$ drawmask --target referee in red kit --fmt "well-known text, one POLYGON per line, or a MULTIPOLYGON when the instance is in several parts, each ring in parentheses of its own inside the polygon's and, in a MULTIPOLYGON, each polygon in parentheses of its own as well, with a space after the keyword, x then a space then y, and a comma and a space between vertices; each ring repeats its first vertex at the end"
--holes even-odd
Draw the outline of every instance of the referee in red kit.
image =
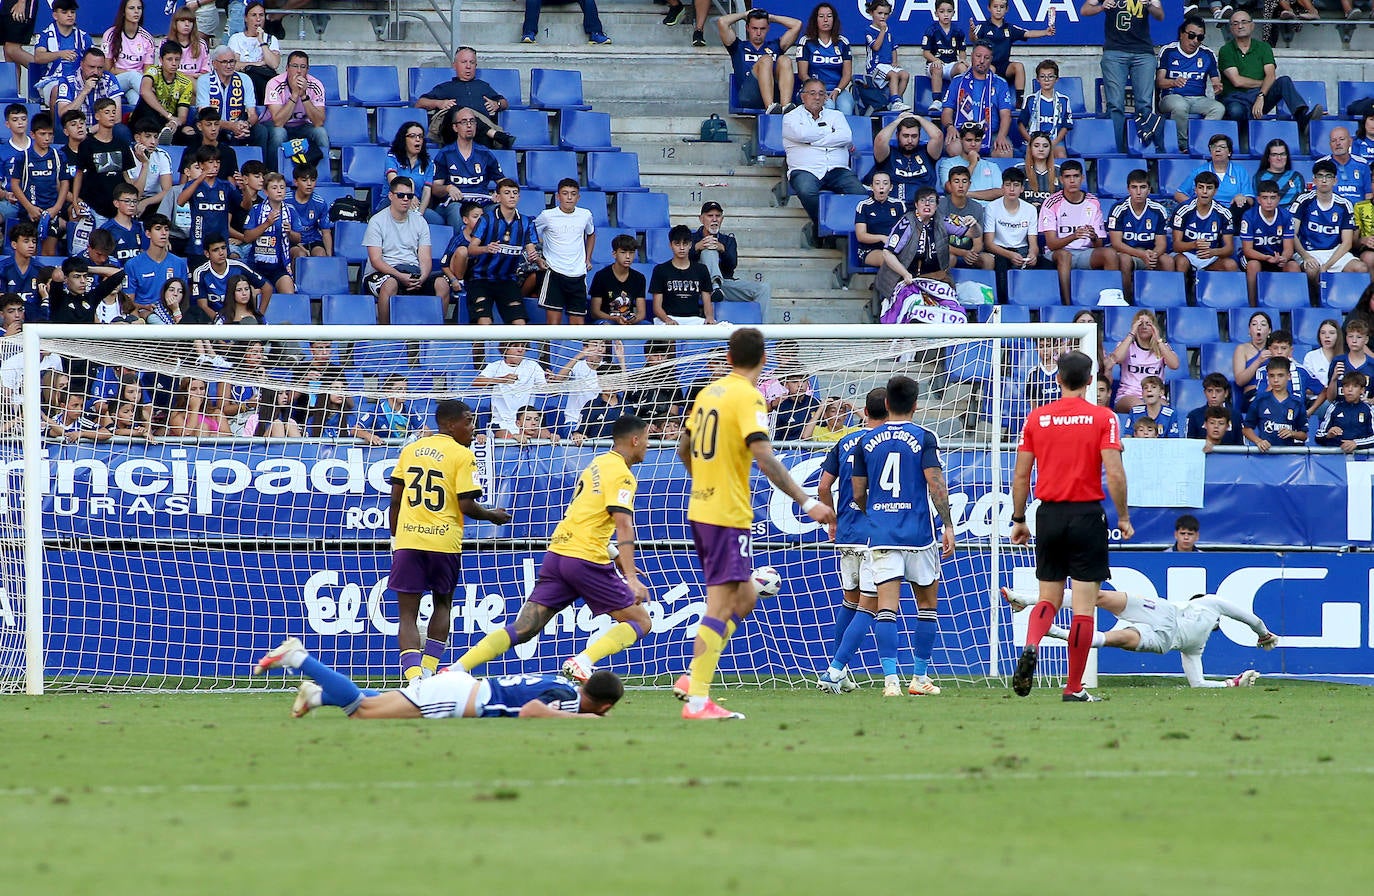
POLYGON ((1073 617, 1068 641, 1069 670, 1064 702, 1095 702, 1099 699, 1085 690, 1082 682, 1095 625, 1095 604, 1101 582, 1109 578, 1108 529, 1103 506, 1102 476, 1105 469, 1108 490, 1116 509, 1123 540, 1132 537, 1118 418, 1111 409, 1090 403, 1084 396, 1093 379, 1091 358, 1074 350, 1059 357, 1057 378, 1064 397, 1030 411, 1018 449, 1013 481, 1012 543, 1027 544, 1031 535, 1025 517, 1033 467, 1039 467, 1036 556, 1039 600, 1031 611, 1026 644, 1012 679, 1013 691, 1023 697, 1031 693, 1037 661, 1037 648, 1063 602, 1066 577, 1072 580, 1073 617))

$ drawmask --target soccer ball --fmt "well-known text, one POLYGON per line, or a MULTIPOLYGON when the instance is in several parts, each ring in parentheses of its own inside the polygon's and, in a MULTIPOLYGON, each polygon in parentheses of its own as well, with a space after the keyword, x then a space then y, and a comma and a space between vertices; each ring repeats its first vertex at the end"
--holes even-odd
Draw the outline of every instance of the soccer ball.
POLYGON ((763 596, 772 597, 779 593, 781 586, 781 578, 778 572, 771 566, 763 566, 753 570, 752 579, 758 593, 763 596))

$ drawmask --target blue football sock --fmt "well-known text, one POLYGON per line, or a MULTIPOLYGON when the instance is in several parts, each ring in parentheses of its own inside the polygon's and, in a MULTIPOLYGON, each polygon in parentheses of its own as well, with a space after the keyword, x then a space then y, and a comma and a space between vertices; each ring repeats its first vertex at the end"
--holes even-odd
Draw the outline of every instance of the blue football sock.
POLYGON ((299 667, 300 673, 312 679, 322 688, 321 701, 322 705, 339 706, 351 713, 362 699, 363 694, 355 683, 345 675, 332 669, 312 656, 306 659, 299 667))
POLYGON ((853 618, 844 633, 844 637, 836 651, 831 663, 831 670, 840 671, 848 664, 863 642, 874 623, 874 614, 870 611, 857 607, 853 618))
POLYGON ((921 676, 927 674, 930 660, 932 655, 937 632, 937 611, 933 608, 928 609, 918 609, 913 641, 913 676, 921 676))
POLYGON ((880 610, 874 617, 873 629, 877 643, 879 656, 883 671, 885 675, 897 675, 897 644, 898 638, 896 612, 891 610, 880 610))
POLYGON ((840 607, 836 609, 834 617, 834 646, 832 650, 832 656, 838 655, 847 629, 854 617, 859 605, 846 599, 842 603, 840 607))

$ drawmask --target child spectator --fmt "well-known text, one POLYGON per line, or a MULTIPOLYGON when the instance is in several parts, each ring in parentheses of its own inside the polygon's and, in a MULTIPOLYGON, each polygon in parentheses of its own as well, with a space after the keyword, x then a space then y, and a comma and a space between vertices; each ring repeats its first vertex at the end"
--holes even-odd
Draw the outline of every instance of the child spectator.
POLYGON ((141 409, 138 404, 131 402, 120 402, 116 407, 110 429, 111 434, 118 437, 137 438, 152 442, 153 438, 150 424, 140 414, 141 409))
POLYGON ((1024 172, 1013 168, 1002 172, 1002 197, 986 203, 983 225, 983 246, 993 260, 998 294, 1005 296, 1007 272, 1013 269, 1023 270, 1040 267, 1037 209, 1021 199, 1025 184, 1024 172))
POLYGON ((1226 412, 1227 425, 1222 428, 1222 436, 1219 445, 1238 446, 1242 444, 1243 421, 1240 416, 1230 405, 1232 394, 1231 384, 1223 374, 1213 372, 1207 374, 1202 380, 1205 404, 1189 411, 1186 418, 1185 437, 1191 439, 1207 439, 1207 421, 1212 417, 1211 410, 1217 408, 1226 412))
POLYGON ((1232 217, 1228 208, 1215 201, 1219 179, 1213 171, 1202 171, 1193 178, 1195 198, 1180 205, 1172 218, 1174 270, 1186 273, 1191 270, 1234 271, 1240 270, 1234 258, 1235 252, 1232 217))
POLYGON ((472 383, 473 388, 492 387, 491 407, 492 425, 499 431, 513 432, 517 430, 517 410, 529 404, 535 390, 546 386, 547 380, 544 370, 534 361, 525 358, 529 345, 521 340, 500 343, 501 358, 486 365, 472 383))
POLYGON ((108 441, 113 433, 100 427, 98 420, 88 415, 84 396, 78 392, 69 392, 61 397, 59 409, 46 426, 46 435, 50 440, 72 443, 79 441, 108 441))
POLYGON ((194 161, 199 166, 190 182, 185 184, 178 194, 176 202, 189 208, 189 228, 186 252, 191 267, 198 267, 205 262, 205 241, 213 234, 226 235, 233 239, 242 240, 242 234, 230 227, 229 206, 241 203, 241 194, 233 184, 220 178, 220 161, 217 151, 207 146, 202 146, 194 152, 194 161))
POLYGON ((1200 529, 1200 524, 1196 516, 1189 514, 1183 514, 1176 518, 1174 531, 1175 539, 1174 543, 1171 547, 1166 548, 1166 552, 1201 552, 1197 545, 1200 529))
POLYGON ((675 343, 668 341, 649 341, 644 343, 645 367, 653 381, 661 384, 630 391, 625 397, 627 405, 635 408, 638 415, 649 423, 651 433, 665 437, 665 426, 669 420, 680 420, 685 410, 682 391, 675 384, 677 380, 672 365, 675 359, 675 343))
POLYGON ((219 400, 219 409, 229 425, 229 431, 235 436, 251 436, 256 432, 262 389, 254 383, 266 377, 267 373, 263 366, 267 346, 261 342, 226 344, 226 358, 232 364, 237 357, 235 366, 237 377, 249 381, 222 385, 224 390, 219 400))
POLYGON ((1292 207, 1295 235, 1295 255, 1288 265, 1288 270, 1305 272, 1314 289, 1322 273, 1348 271, 1354 273, 1367 273, 1369 269, 1359 258, 1355 245, 1355 228, 1352 204, 1334 191, 1338 176, 1337 165, 1330 159, 1321 159, 1313 164, 1314 191, 1301 196, 1292 207))
POLYGON ((781 380, 787 393, 778 403, 775 411, 773 431, 773 440, 777 442, 809 441, 819 420, 820 404, 811 392, 808 374, 801 370, 793 369, 781 373, 781 380))
POLYGON ((164 198, 171 192, 173 185, 172 163, 169 154, 158 145, 159 133, 155 121, 148 119, 135 119, 132 150, 137 166, 133 176, 133 184, 136 189, 137 205, 129 214, 145 219, 160 210, 164 198))
MULTIPOLYGON (((270 438, 301 438, 303 434, 302 427, 292 416, 297 395, 292 389, 272 390, 264 389, 260 396, 256 436, 270 438)), ((356 426, 352 431, 356 435, 356 426)))
POLYGON ((830 443, 836 442, 850 433, 858 430, 859 426, 850 422, 855 409, 848 402, 837 396, 831 396, 822 402, 818 422, 812 433, 811 441, 830 443))
POLYGON ((1113 385, 1110 377, 1103 373, 1098 373, 1096 381, 1096 397, 1098 405, 1104 407, 1111 407, 1111 396, 1113 385))
POLYGON ((1349 454, 1356 450, 1374 447, 1374 426, 1371 422, 1371 408, 1365 400, 1365 393, 1368 381, 1364 374, 1357 371, 1349 371, 1340 380, 1341 400, 1333 402, 1329 405, 1315 434, 1315 444, 1326 447, 1340 447, 1343 452, 1349 454))
MULTIPOLYGON (((239 201, 229 207, 230 229, 242 232, 246 227, 249 214, 264 199, 266 167, 260 160, 252 159, 244 163, 237 178, 232 175, 225 176, 239 188, 239 201)), ((253 241, 240 237, 231 243, 231 253, 246 261, 251 259, 253 248, 253 241)))
POLYGON ((1037 364, 1028 371, 1025 381, 1025 401, 1032 408, 1057 400, 1061 397, 1062 391, 1057 379, 1058 367, 1058 359, 1067 349, 1064 341, 1056 338, 1043 338, 1037 340, 1037 364))
POLYGON ((143 71, 138 93, 138 101, 128 119, 135 124, 135 138, 139 128, 152 127, 154 135, 154 146, 159 142, 170 144, 174 136, 186 125, 189 111, 195 104, 195 84, 190 76, 180 71, 182 60, 182 47, 173 40, 164 40, 158 51, 158 63, 148 67, 143 71))
POLYGON ((594 323, 606 323, 618 325, 632 325, 642 323, 646 316, 647 281, 643 275, 632 267, 638 248, 637 238, 629 234, 619 234, 612 241, 613 262, 600 270, 593 276, 589 292, 591 317, 594 323))
POLYGON ((125 263, 124 291, 132 300, 136 306, 151 306, 156 304, 161 287, 169 280, 175 278, 184 284, 188 277, 187 261, 170 253, 170 222, 163 215, 155 215, 150 218, 147 230, 147 248, 125 263))
POLYGON ((1258 183, 1258 204, 1245 210, 1239 221, 1240 262, 1246 273, 1249 297, 1252 305, 1257 303, 1257 276, 1260 271, 1275 272, 1286 270, 1294 251, 1294 231, 1292 215, 1279 206, 1279 187, 1273 180, 1265 180, 1258 183))
POLYGON ((547 267, 542 275, 543 279, 539 302, 547 313, 547 324, 554 325, 562 324, 564 313, 572 325, 584 325, 588 307, 586 276, 591 267, 591 259, 596 237, 591 212, 577 206, 581 191, 576 179, 566 178, 557 183, 557 205, 542 212, 535 218, 535 228, 547 267))
POLYGON ((1233 428, 1232 423, 1235 413, 1231 408, 1208 406, 1203 409, 1203 449, 1204 453, 1211 453, 1215 447, 1239 445, 1241 428, 1237 427, 1233 428), (1234 432, 1235 440, 1231 440, 1234 432))
POLYGON ((246 280, 252 290, 261 290, 265 284, 263 278, 243 262, 229 257, 227 241, 223 235, 213 234, 204 240, 205 261, 191 272, 190 281, 193 304, 187 313, 186 323, 212 323, 222 315, 229 290, 229 280, 236 276, 246 280))
POLYGON ((52 0, 52 23, 38 33, 33 52, 33 61, 38 68, 33 89, 45 108, 54 108, 57 85, 67 77, 77 74, 84 52, 92 46, 92 35, 77 27, 77 0, 52 0))
POLYGON ((1160 427, 1157 421, 1147 416, 1143 416, 1138 419, 1134 420, 1134 423, 1128 427, 1133 438, 1144 438, 1155 439, 1160 437, 1160 427))
POLYGON ((1036 68, 1036 78, 1040 90, 1026 95, 1018 120, 1018 126, 1023 140, 1029 141, 1033 134, 1041 133, 1049 135, 1051 142, 1051 153, 1054 158, 1067 158, 1066 141, 1069 131, 1073 128, 1072 107, 1070 98, 1055 89, 1060 76, 1059 66, 1053 59, 1040 61, 1036 68))
POLYGON ((1340 325, 1336 320, 1329 318, 1321 321, 1317 331, 1317 347, 1308 352, 1302 360, 1302 366, 1320 383, 1329 384, 1331 365, 1336 356, 1341 334, 1340 325))
POLYGON ((1356 371, 1363 373, 1367 379, 1374 373, 1374 359, 1366 350, 1369 338, 1370 326, 1364 319, 1350 319, 1345 326, 1346 353, 1336 356, 1331 365, 1331 376, 1326 397, 1330 401, 1335 401, 1341 380, 1347 372, 1356 371))
POLYGON ((385 445, 388 439, 405 439, 412 436, 422 436, 430 434, 413 402, 405 397, 409 383, 405 376, 398 374, 389 374, 383 382, 384 397, 377 399, 371 407, 361 410, 356 414, 353 424, 353 435, 367 444, 374 446, 385 445))
POLYGON ((38 229, 44 255, 56 255, 59 237, 65 230, 61 213, 69 198, 71 177, 58 150, 53 147, 54 130, 52 115, 41 111, 33 119, 30 146, 17 154, 3 173, 5 186, 12 191, 19 208, 38 229))
POLYGON ((190 438, 213 437, 228 433, 228 425, 209 396, 209 386, 206 380, 192 377, 182 379, 173 408, 168 418, 167 429, 168 436, 190 438))
MULTIPOLYGON (((256 205, 249 214, 243 235, 245 240, 252 243, 250 264, 275 292, 295 293, 295 284, 290 272, 291 246, 301 241, 301 236, 297 231, 291 207, 285 203, 287 189, 285 177, 279 173, 271 172, 264 177, 265 199, 256 205)), ((271 293, 264 291, 263 307, 265 311, 271 293)))
POLYGON ((217 324, 235 324, 245 320, 252 320, 260 324, 265 323, 259 303, 259 290, 255 289, 250 279, 244 275, 235 275, 228 278, 225 286, 226 294, 223 308, 215 320, 217 324))
POLYGON ((148 244, 145 225, 134 217, 138 200, 138 188, 132 184, 120 183, 112 190, 114 214, 97 228, 109 232, 114 240, 114 257, 123 266, 144 251, 148 244))
POLYGON ((939 115, 945 98, 945 84, 968 69, 963 59, 967 45, 966 33, 953 23, 955 8, 954 0, 937 0, 935 8, 935 20, 922 37, 921 47, 932 88, 932 101, 927 112, 932 115, 939 115))
MULTIPOLYGON (((592 339, 585 342, 579 352, 558 371, 548 375, 548 383, 569 382, 570 388, 564 403, 564 420, 570 426, 576 426, 581 419, 584 406, 594 399, 600 392, 598 373, 605 363, 607 344, 604 340, 592 339)), ((616 347, 623 352, 623 347, 618 341, 616 347)))
POLYGON ((498 427, 494 434, 496 438, 512 440, 523 446, 536 439, 546 440, 556 445, 560 442, 557 434, 544 426, 542 412, 532 406, 527 405, 519 408, 515 416, 516 424, 514 429, 498 427))
POLYGON ((315 407, 310 410, 306 419, 306 435, 311 438, 324 439, 339 439, 347 436, 350 431, 350 423, 356 413, 355 402, 348 392, 348 386, 342 367, 335 367, 325 372, 324 391, 315 407))
POLYGON ((1062 301, 1069 304, 1072 270, 1120 270, 1117 258, 1107 245, 1108 239, 1100 204, 1097 198, 1083 190, 1084 172, 1082 163, 1076 159, 1069 159, 1061 166, 1059 172, 1062 189, 1045 200, 1040 210, 1039 229, 1058 269, 1062 301))
MULTIPOLYGON (((188 299, 185 281, 174 276, 163 281, 157 299, 151 304, 135 304, 134 315, 149 324, 173 325, 182 323, 184 315, 183 308, 187 305, 188 299)), ((212 351, 205 342, 196 340, 196 348, 206 356, 205 363, 214 363, 218 366, 227 366, 213 357, 212 351)))
POLYGON ((115 99, 105 98, 95 103, 95 128, 80 143, 76 161, 78 169, 74 177, 73 192, 84 205, 93 227, 97 227, 106 220, 114 216, 113 191, 116 185, 129 182, 129 173, 138 168, 129 141, 118 136, 114 129, 119 120, 119 110, 115 99))
POLYGON ((300 236, 300 242, 291 246, 292 257, 317 256, 331 256, 333 247, 333 223, 329 216, 329 208, 323 199, 314 195, 318 177, 318 171, 315 165, 303 164, 294 168, 294 189, 286 199, 287 204, 291 210, 296 229, 300 236))
POLYGON ((469 247, 478 223, 482 218, 483 208, 480 203, 464 200, 460 205, 460 214, 461 228, 455 231, 440 260, 440 264, 454 292, 458 293, 464 291, 469 265, 470 254, 469 247))
POLYGON ((571 434, 569 441, 571 445, 578 446, 587 440, 602 440, 611 438, 611 431, 615 421, 625 414, 634 414, 636 410, 623 404, 618 393, 612 389, 605 389, 583 407, 580 420, 571 434))
POLYGON ((869 0, 865 8, 872 21, 866 32, 865 43, 868 49, 866 72, 868 84, 875 88, 886 88, 887 100, 886 111, 901 112, 911 109, 903 100, 910 76, 898 63, 898 47, 887 26, 893 8, 890 0, 869 0))
POLYGON ((991 0, 987 9, 987 20, 979 24, 970 19, 969 38, 971 44, 985 43, 992 51, 992 69, 1013 87, 1018 104, 1025 90, 1025 73, 1022 64, 1009 60, 1013 43, 1054 35, 1054 29, 1028 30, 1005 20, 1009 5, 1008 0, 991 0))
POLYGON ((1266 371, 1269 391, 1256 396, 1245 415, 1244 437, 1257 446, 1261 452, 1267 452, 1274 446, 1300 446, 1306 441, 1308 420, 1304 403, 1289 391, 1291 363, 1287 357, 1273 357, 1267 362, 1266 371))
POLYGON ((1134 428, 1136 423, 1145 418, 1155 421, 1158 426, 1157 436, 1161 438, 1182 438, 1182 433, 1178 416, 1175 410, 1164 402, 1165 384, 1160 376, 1148 375, 1141 380, 1142 402, 1132 407, 1129 413, 1128 428, 1134 428))
POLYGON ((25 320, 34 323, 48 321, 51 315, 50 299, 40 294, 38 287, 39 275, 44 267, 36 262, 38 230, 32 222, 22 220, 10 227, 9 233, 12 255, 0 260, 0 292, 16 294, 25 301, 25 320))
POLYGON ((1143 377, 1150 375, 1162 377, 1165 368, 1176 370, 1180 365, 1179 357, 1165 340, 1154 314, 1147 310, 1139 310, 1133 317, 1130 334, 1122 340, 1107 359, 1111 367, 1120 367, 1120 372, 1115 409, 1119 413, 1129 412, 1143 400, 1143 377))
POLYGON ((685 225, 673 226, 668 235, 674 258, 656 265, 652 272, 649 289, 652 295, 654 322, 660 325, 701 324, 715 324, 711 294, 712 286, 709 273, 703 264, 690 262, 689 255, 692 243, 692 230, 685 225))
MULTIPOLYGON (((1312 417, 1324 398, 1325 384, 1318 382, 1302 365, 1292 364, 1289 389, 1301 401, 1308 402, 1308 416, 1312 417)), ((1286 330, 1280 329, 1272 332, 1268 338, 1266 346, 1271 353, 1271 361, 1260 367, 1256 375, 1257 387, 1257 395, 1262 395, 1268 390, 1267 377, 1267 366, 1276 356, 1292 360, 1293 344, 1292 334, 1286 330)))
POLYGON ((61 270, 63 275, 62 282, 55 282, 50 286, 49 295, 53 322, 81 324, 98 323, 108 323, 126 313, 120 306, 118 288, 122 281, 122 273, 115 277, 102 279, 98 286, 93 287, 88 263, 80 257, 69 257, 62 262, 61 270))

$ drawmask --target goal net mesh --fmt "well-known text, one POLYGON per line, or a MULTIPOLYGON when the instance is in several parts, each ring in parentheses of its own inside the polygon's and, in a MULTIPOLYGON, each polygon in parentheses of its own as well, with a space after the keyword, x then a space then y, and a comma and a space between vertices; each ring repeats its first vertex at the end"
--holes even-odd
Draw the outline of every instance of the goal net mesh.
MULTIPOLYGON (((463 398, 478 414, 477 465, 485 503, 512 511, 506 527, 468 521, 446 662, 515 617, 582 468, 605 447, 613 399, 651 420, 655 440, 637 474, 637 560, 651 593, 652 634, 602 664, 644 684, 663 685, 686 669, 706 597, 685 514, 689 485, 674 450, 679 421, 695 388, 722 371, 726 347, 719 328, 651 332, 658 344, 596 328, 597 339, 530 341, 522 358, 540 369, 531 380, 475 386, 477 377, 502 378, 508 340, 524 336, 520 328, 446 328, 425 339, 345 340, 321 327, 309 339, 285 340, 266 328, 223 328, 215 340, 144 338, 134 327, 109 327, 109 338, 42 338, 42 532, 25 534, 22 524, 24 465, 19 406, 22 353, 17 339, 4 340, 5 390, 0 408, 0 455, 5 471, 0 519, 0 690, 20 690, 24 681, 24 538, 42 540, 44 688, 187 689, 267 687, 245 675, 256 657, 290 634, 340 670, 374 686, 398 682, 395 595, 387 589, 389 474, 402 445, 432 426, 435 402, 463 398)), ((859 424, 865 394, 898 372, 915 378, 922 388, 915 420, 938 435, 956 526, 957 554, 943 564, 938 639, 931 671, 943 684, 1001 685, 1023 634, 998 595, 999 584, 1034 590, 1033 549, 1008 542, 1014 441, 1032 400, 1024 386, 1046 337, 1002 335, 893 339, 874 326, 871 338, 827 338, 825 328, 768 328, 769 362, 759 383, 774 410, 774 450, 796 479, 813 492, 834 431, 859 424)), ((825 532, 753 472, 755 566, 774 565, 784 582, 730 641, 720 666, 722 683, 804 684, 826 665, 834 648, 839 559, 825 532)), ((482 668, 481 675, 553 670, 611 624, 579 604, 564 611, 535 639, 482 668)), ((881 674, 871 639, 850 664, 860 680, 881 674)), ((1064 652, 1049 640, 1041 653, 1043 675, 1062 675, 1064 652)), ((910 588, 903 596, 903 619, 915 620, 910 588)))

